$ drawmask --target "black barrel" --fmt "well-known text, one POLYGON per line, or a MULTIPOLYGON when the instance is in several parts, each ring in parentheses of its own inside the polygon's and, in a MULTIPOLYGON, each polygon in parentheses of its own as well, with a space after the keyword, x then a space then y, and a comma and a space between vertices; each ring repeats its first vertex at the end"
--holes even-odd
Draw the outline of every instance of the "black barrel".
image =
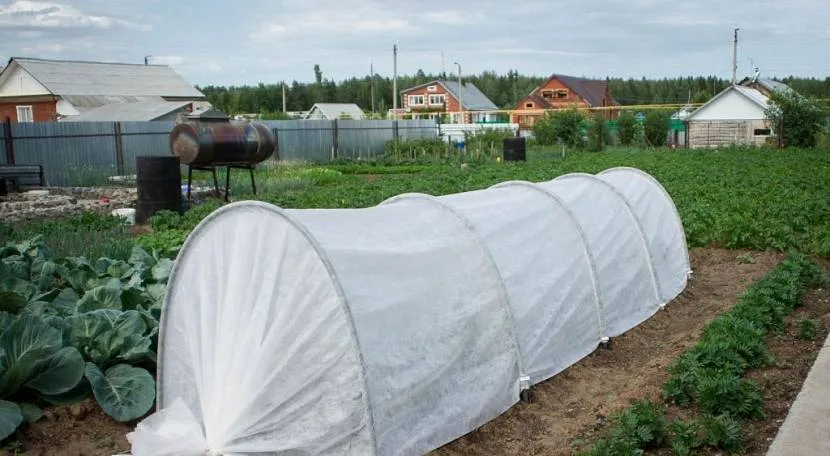
POLYGON ((136 166, 137 202, 135 218, 136 223, 144 223, 156 212, 162 210, 170 210, 181 214, 182 210, 181 181, 180 162, 178 157, 160 156, 141 156, 136 158, 136 166))
POLYGON ((512 137, 510 138, 505 138, 503 145, 503 157, 504 161, 526 161, 526 141, 524 137, 512 137))

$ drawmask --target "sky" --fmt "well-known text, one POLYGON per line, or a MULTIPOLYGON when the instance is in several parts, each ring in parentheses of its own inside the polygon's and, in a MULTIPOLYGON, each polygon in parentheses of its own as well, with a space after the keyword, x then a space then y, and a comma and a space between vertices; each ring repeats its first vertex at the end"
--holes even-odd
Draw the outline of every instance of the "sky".
POLYGON ((393 76, 393 44, 398 46, 398 74, 457 72, 460 63, 463 75, 487 71, 505 73, 512 68, 526 75, 545 76, 555 73, 589 77, 652 78, 709 75, 731 78, 733 30, 739 27, 738 78, 752 74, 756 65, 764 76, 830 77, 830 0, 524 0, 512 2, 503 0, 248 0, 233 2, 229 0, 0 0, 0 58, 4 64, 12 56, 60 59, 142 63, 148 54, 150 63, 170 65, 188 81, 198 85, 239 85, 314 80, 314 64, 320 65, 324 78, 337 80, 368 75, 372 65, 377 75, 393 76))

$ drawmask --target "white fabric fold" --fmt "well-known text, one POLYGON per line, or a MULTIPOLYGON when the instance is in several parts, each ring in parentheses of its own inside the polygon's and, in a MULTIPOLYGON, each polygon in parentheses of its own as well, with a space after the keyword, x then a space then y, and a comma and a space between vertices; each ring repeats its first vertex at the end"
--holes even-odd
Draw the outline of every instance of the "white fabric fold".
POLYGON ((201 426, 194 415, 181 399, 176 399, 170 406, 155 413, 146 418, 137 425, 135 431, 127 434, 127 438, 131 445, 132 456, 203 456, 215 454, 207 446, 201 426))

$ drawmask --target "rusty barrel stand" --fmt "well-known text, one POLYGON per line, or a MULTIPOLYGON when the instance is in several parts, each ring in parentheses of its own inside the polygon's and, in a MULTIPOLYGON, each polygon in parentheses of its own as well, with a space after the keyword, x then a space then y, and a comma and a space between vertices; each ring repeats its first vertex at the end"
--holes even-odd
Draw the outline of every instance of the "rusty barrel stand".
POLYGON ((209 166, 188 165, 188 182, 187 197, 188 205, 192 204, 191 192, 192 184, 192 176, 193 170, 202 171, 208 171, 212 173, 215 193, 219 196, 220 192, 218 182, 217 167, 226 167, 226 176, 224 190, 224 201, 229 201, 230 170, 233 168, 238 169, 245 169, 249 170, 252 189, 253 194, 256 195, 256 188, 254 172, 256 166, 254 163, 246 164, 232 163, 234 164, 214 163, 209 166))
MULTIPOLYGON (((194 170, 211 172, 213 179, 214 189, 218 195, 220 191, 218 181, 217 168, 226 167, 224 200, 229 202, 230 173, 232 168, 248 170, 254 196, 257 192, 254 173, 255 165, 274 155, 277 148, 275 135, 265 125, 254 123, 233 123, 225 120, 217 122, 188 122, 177 125, 170 134, 170 147, 173 154, 181 159, 182 163, 188 165, 188 182, 187 199, 188 205, 192 204, 192 175, 194 170)), ((279 160, 279 152, 275 156, 279 160)))

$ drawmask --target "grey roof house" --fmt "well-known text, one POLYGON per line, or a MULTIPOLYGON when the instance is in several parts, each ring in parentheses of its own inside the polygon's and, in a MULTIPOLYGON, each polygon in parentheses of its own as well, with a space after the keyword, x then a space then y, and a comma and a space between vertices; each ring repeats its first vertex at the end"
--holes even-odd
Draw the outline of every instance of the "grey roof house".
POLYGON ((361 120, 365 118, 365 114, 358 105, 354 104, 338 103, 317 103, 304 115, 303 120, 323 120, 346 119, 361 120))
POLYGON ((448 112, 459 112, 459 104, 462 111, 494 111, 499 109, 488 97, 471 82, 463 82, 444 80, 437 80, 406 89, 401 91, 402 105, 405 110, 412 111, 444 110, 448 112))
POLYGON ((98 62, 51 60, 13 57, 0 75, 0 107, 7 106, 3 113, 16 111, 16 121, 81 120, 155 120, 184 109, 184 105, 190 104, 190 110, 206 109, 209 105, 204 94, 186 81, 169 66, 98 62))

